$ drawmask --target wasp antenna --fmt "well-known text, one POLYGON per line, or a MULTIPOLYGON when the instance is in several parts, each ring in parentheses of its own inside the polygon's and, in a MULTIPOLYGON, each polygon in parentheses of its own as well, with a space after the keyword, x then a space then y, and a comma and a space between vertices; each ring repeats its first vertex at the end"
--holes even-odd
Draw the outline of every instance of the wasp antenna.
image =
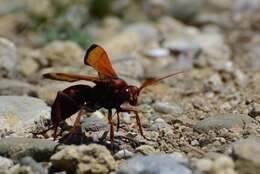
POLYGON ((176 75, 182 73, 184 73, 184 71, 177 71, 179 72, 175 72, 168 75, 164 76, 160 78, 149 80, 145 81, 139 88, 139 92, 143 89, 156 83, 157 83, 162 80, 176 75))

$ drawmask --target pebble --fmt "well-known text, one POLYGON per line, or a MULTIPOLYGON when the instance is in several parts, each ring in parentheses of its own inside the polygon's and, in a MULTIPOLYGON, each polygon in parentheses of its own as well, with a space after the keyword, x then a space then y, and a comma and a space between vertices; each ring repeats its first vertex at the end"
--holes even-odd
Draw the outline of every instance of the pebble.
POLYGON ((127 159, 131 158, 134 154, 133 152, 127 150, 127 149, 123 149, 114 154, 114 158, 117 160, 123 159, 127 159))
POLYGON ((126 27, 125 32, 133 32, 137 34, 138 34, 140 40, 142 44, 147 44, 152 41, 157 39, 158 38, 158 34, 156 28, 152 25, 148 23, 140 22, 138 23, 131 24, 126 27))
POLYGON ((42 47, 41 53, 42 59, 47 59, 51 65, 62 66, 68 65, 71 66, 79 66, 83 65, 83 60, 84 52, 80 47, 79 45, 71 41, 54 41, 50 43, 43 48, 42 47))
POLYGON ((166 114, 172 114, 172 115, 177 117, 181 115, 183 112, 183 108, 178 105, 173 103, 161 102, 156 102, 153 106, 156 111, 159 112, 166 114))
POLYGON ((211 169, 213 165, 213 161, 209 159, 205 158, 201 158, 203 159, 199 159, 195 161, 195 165, 197 169, 201 172, 207 172, 211 169))
POLYGON ((94 115, 93 116, 87 117, 82 119, 81 122, 81 127, 82 131, 95 131, 93 132, 103 130, 108 130, 108 123, 103 120, 104 119, 99 118, 94 115))
POLYGON ((29 83, 18 80, 12 79, 1 79, 0 91, 0 95, 14 95, 19 96, 26 95, 30 96, 31 94, 32 96, 36 94, 37 92, 37 88, 33 85, 29 84, 29 83))
POLYGON ((247 115, 241 114, 226 114, 222 115, 216 115, 209 117, 206 118, 200 121, 193 126, 194 130, 199 132, 202 133, 206 133, 210 130, 212 130, 216 131, 223 128, 229 129, 233 129, 240 132, 241 130, 242 132, 243 128, 249 126, 250 124, 254 125, 258 125, 256 121, 252 118, 247 115))
POLYGON ((222 155, 221 155, 213 161, 212 167, 209 172, 211 174, 236 174, 238 173, 234 170, 235 166, 233 161, 230 157, 222 155))
POLYGON ((157 48, 149 50, 148 51, 144 53, 144 55, 152 58, 160 58, 165 57, 170 55, 170 53, 168 49, 160 48, 157 48))
POLYGON ((252 136, 246 139, 242 139, 238 140, 232 144, 231 143, 232 154, 236 160, 235 159, 235 164, 238 171, 242 174, 255 174, 256 171, 260 171, 260 148, 259 150, 260 142, 260 138, 252 136))
POLYGON ((14 138, 4 138, 0 140, 0 155, 6 156, 12 159, 17 160, 22 158, 26 156, 30 156, 37 161, 45 161, 49 160, 50 156, 55 152, 55 149, 58 145, 59 144, 53 141, 42 139, 22 138, 18 138, 12 137, 14 138))
POLYGON ((0 156, 0 170, 11 168, 14 164, 14 162, 10 159, 0 156))
POLYGON ((171 4, 170 9, 170 14, 174 17, 181 20, 186 21, 190 21, 194 20, 196 16, 200 11, 203 7, 203 1, 201 0, 197 0, 195 4, 194 3, 192 0, 176 0, 171 4))
POLYGON ((139 153, 143 155, 151 155, 156 153, 156 150, 154 149, 155 148, 149 145, 142 145, 138 147, 137 147, 135 151, 135 153, 139 153))
POLYGON ((49 107, 41 100, 36 98, 23 96, 0 96, 0 118, 1 128, 4 129, 4 128, 21 131, 24 130, 33 124, 35 120, 40 120, 40 118, 44 118, 49 117, 50 113, 50 107, 49 107))
POLYGON ((17 60, 17 52, 15 44, 8 40, 8 39, 0 37, 0 77, 7 76, 11 77, 12 76, 13 76, 16 70, 17 60))
POLYGON ((114 158, 113 158, 108 150, 103 146, 95 144, 91 144, 87 146, 85 145, 76 146, 74 145, 68 146, 63 149, 52 156, 50 160, 52 164, 52 167, 55 172, 61 171, 65 171, 68 173, 76 173, 80 174, 87 173, 106 174, 112 171, 114 171, 116 166, 114 158))
POLYGON ((44 174, 48 171, 45 171, 45 170, 40 163, 37 163, 33 158, 29 157, 25 157, 19 160, 19 164, 23 166, 30 166, 32 170, 35 174, 44 174))
POLYGON ((130 159, 123 163, 119 168, 117 172, 117 174, 140 174, 144 173, 163 174, 191 174, 192 172, 187 166, 187 162, 186 158, 185 158, 179 154, 175 153, 175 154, 156 155, 142 156, 137 156, 130 159))

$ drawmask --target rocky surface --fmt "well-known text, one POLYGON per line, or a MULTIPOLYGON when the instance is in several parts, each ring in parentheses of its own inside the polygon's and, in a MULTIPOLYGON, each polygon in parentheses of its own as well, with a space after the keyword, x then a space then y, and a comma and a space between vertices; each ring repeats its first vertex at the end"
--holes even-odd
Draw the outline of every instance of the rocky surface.
POLYGON ((66 147, 62 150, 53 155, 50 160, 51 160, 53 170, 56 171, 65 171, 69 173, 74 173, 76 172, 81 174, 86 173, 104 174, 115 170, 116 165, 115 161, 108 150, 103 146, 94 144, 93 144, 86 146, 87 145, 75 146, 68 146, 66 147))
POLYGON ((260 169, 259 157, 260 109, 260 63, 259 59, 260 27, 260 0, 219 1, 209 0, 175 0, 125 1, 118 0, 108 1, 103 0, 77 1, 46 0, 40 5, 33 0, 0 0, 0 7, 0 138, 0 173, 75 173, 160 173, 241 174, 254 173, 260 169), (79 81, 73 83, 43 79, 42 74, 50 72, 70 72, 93 76, 97 76, 97 71, 83 63, 84 51, 93 43, 100 44, 107 52, 113 66, 119 77, 126 80, 128 84, 139 86, 146 80, 160 77, 178 71, 183 72, 143 90, 138 97, 138 109, 145 137, 141 136, 133 113, 119 113, 120 124, 117 128, 118 120, 115 114, 113 118, 115 133, 115 143, 111 145, 109 126, 107 119, 107 110, 103 108, 93 113, 83 115, 79 127, 72 128, 76 118, 76 114, 61 123, 57 131, 57 139, 53 139, 53 129, 41 134, 31 134, 47 130, 52 125, 50 117, 51 106, 58 92, 72 85, 81 84, 93 86, 93 82, 79 81))
POLYGON ((0 117, 2 125, 1 129, 4 130, 4 129, 13 130, 19 129, 25 131, 31 127, 34 123, 35 121, 39 121, 42 118, 48 118, 50 114, 50 107, 49 107, 41 100, 37 98, 21 96, 0 96, 0 117))
POLYGON ((45 161, 49 159, 50 157, 55 151, 58 145, 58 143, 48 140, 41 139, 25 138, 18 138, 12 137, 14 138, 4 138, 0 140, 0 154, 3 156, 7 156, 12 159, 17 160, 26 156, 30 156, 36 160, 39 161, 45 161))

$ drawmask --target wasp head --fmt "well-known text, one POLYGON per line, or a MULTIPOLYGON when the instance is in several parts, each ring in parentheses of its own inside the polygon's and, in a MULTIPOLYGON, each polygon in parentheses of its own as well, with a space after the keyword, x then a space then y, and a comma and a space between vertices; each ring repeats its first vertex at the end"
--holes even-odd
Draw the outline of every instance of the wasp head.
POLYGON ((139 88, 135 86, 129 86, 125 88, 125 93, 126 91, 128 98, 127 96, 127 101, 128 101, 130 105, 135 106, 137 105, 139 92, 139 88))

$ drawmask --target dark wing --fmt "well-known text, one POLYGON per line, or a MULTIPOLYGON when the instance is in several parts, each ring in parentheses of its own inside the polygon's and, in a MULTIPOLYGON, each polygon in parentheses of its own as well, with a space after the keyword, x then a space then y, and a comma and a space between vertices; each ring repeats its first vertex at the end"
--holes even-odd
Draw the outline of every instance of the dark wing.
POLYGON ((105 50, 101 47, 95 44, 94 44, 90 46, 86 52, 85 56, 84 57, 84 63, 94 68, 99 74, 100 79, 113 78, 117 78, 117 75, 114 69, 113 68, 108 56, 105 50))
POLYGON ((43 75, 46 78, 56 80, 64 81, 73 82, 81 80, 91 81, 95 83, 102 82, 103 82, 103 81, 96 77, 89 76, 76 74, 70 73, 47 73, 43 75))

